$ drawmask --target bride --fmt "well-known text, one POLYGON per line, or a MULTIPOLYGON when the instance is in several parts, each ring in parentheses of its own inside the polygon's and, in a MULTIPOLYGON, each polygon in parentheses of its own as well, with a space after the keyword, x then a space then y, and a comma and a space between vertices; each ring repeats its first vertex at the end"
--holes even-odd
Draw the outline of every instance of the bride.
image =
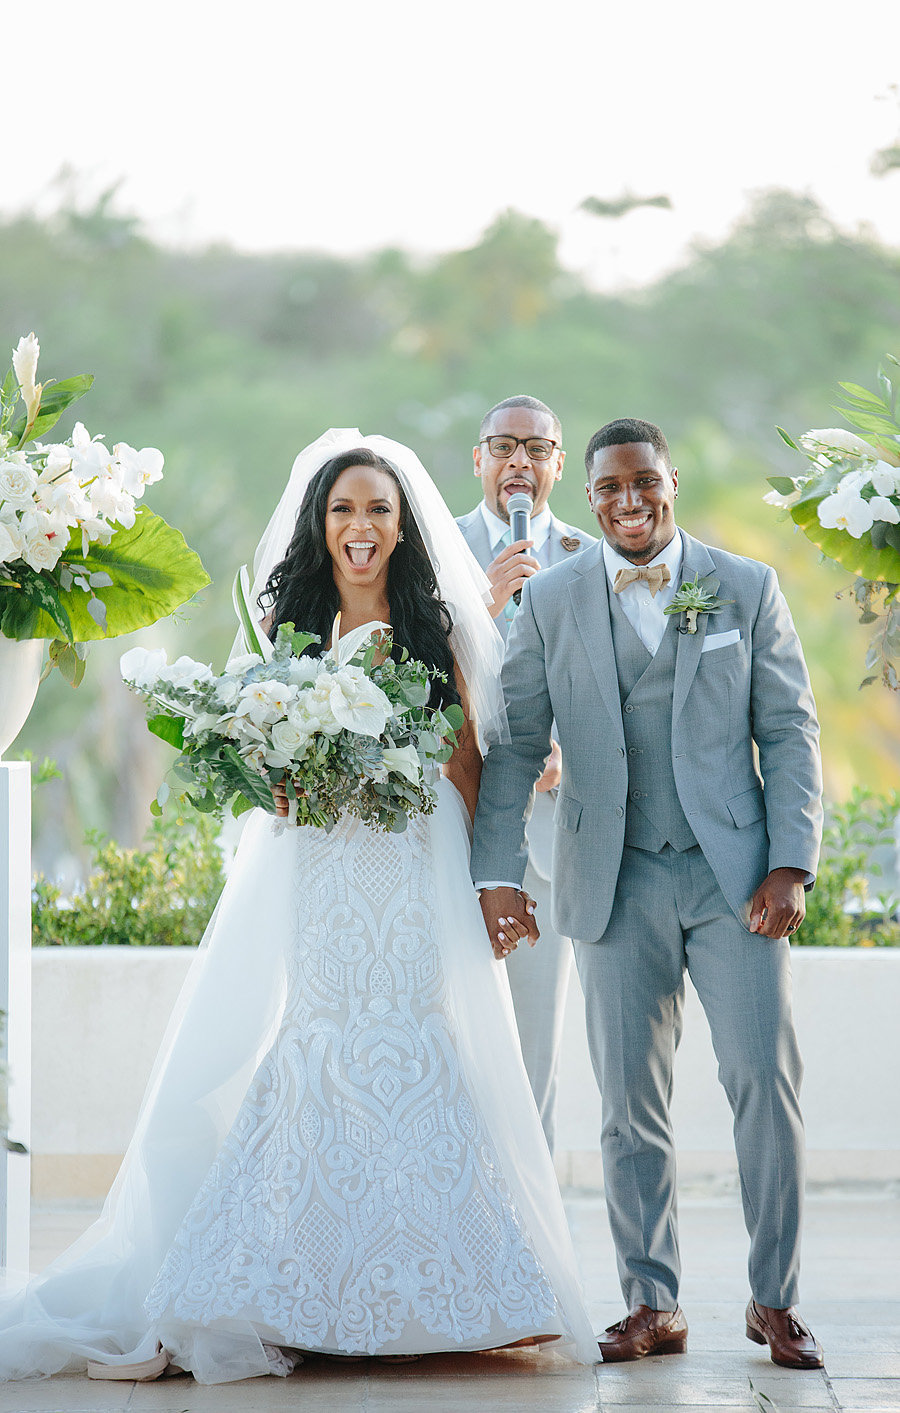
POLYGON ((329 432, 301 454, 256 555, 253 600, 269 610, 262 626, 272 634, 283 620, 326 637, 338 608, 342 633, 376 620, 391 623, 394 642, 447 675, 432 690, 463 705, 467 719, 430 816, 413 817, 403 835, 383 834, 346 815, 333 830, 284 827, 260 810, 250 815, 228 880, 163 1042, 128 1153, 98 1222, 39 1278, 0 1303, 0 1377, 18 1378, 87 1368, 93 1377, 157 1377, 170 1362, 206 1384, 292 1370, 305 1352, 396 1357, 556 1340, 584 1363, 598 1358, 554 1172, 521 1060, 505 972, 493 959, 468 871, 468 838, 480 768, 475 722, 503 731, 499 678, 500 642, 484 604, 489 588, 438 492, 413 452, 395 442, 346 430, 329 432))

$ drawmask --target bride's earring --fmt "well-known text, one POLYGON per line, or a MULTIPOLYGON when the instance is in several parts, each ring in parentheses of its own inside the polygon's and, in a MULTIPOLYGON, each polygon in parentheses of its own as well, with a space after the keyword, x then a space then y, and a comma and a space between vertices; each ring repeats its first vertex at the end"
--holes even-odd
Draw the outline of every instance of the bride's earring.
POLYGON ((398 532, 397 541, 398 544, 404 542, 405 537, 402 529, 398 532))

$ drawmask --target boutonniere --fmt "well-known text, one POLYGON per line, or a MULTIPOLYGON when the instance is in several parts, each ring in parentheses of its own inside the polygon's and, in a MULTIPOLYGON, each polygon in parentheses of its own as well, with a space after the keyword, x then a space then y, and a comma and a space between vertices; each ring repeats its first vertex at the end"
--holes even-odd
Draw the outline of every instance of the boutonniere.
POLYGON ((700 613, 710 614, 719 612, 733 601, 721 599, 717 595, 720 581, 711 574, 701 578, 697 572, 692 581, 683 583, 676 593, 670 606, 664 610, 665 616, 683 612, 684 622, 678 626, 678 632, 692 634, 697 632, 697 618, 700 613))

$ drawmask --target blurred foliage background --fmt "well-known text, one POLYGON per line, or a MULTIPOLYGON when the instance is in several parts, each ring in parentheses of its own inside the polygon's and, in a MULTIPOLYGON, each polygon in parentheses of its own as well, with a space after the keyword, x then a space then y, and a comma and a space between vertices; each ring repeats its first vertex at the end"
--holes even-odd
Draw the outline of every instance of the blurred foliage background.
MULTIPOLYGON (((236 566, 249 560, 298 450, 330 425, 354 425, 408 442, 427 464, 456 514, 477 502, 470 454, 483 410, 510 393, 531 392, 560 412, 570 459, 552 505, 565 518, 590 529, 581 453, 592 431, 615 415, 638 415, 662 425, 680 471, 680 520, 692 534, 775 564, 806 649, 822 720, 827 789, 831 799, 843 799, 854 785, 884 790, 900 785, 899 700, 881 689, 858 690, 866 639, 850 603, 833 598, 850 577, 819 562, 813 547, 762 502, 767 475, 794 467, 793 455, 774 434, 776 422, 796 433, 838 421, 830 406, 839 379, 869 383, 885 350, 900 354, 900 252, 836 228, 812 199, 779 189, 759 193, 723 244, 696 247, 683 267, 646 288, 614 295, 598 293, 559 263, 555 231, 512 210, 498 217, 474 247, 425 261, 393 248, 355 260, 304 251, 262 257, 223 247, 187 252, 154 245, 119 209, 112 189, 87 205, 70 195, 49 220, 20 215, 0 223, 0 336, 10 347, 33 328, 41 338, 43 378, 92 371, 96 386, 77 411, 90 430, 164 450, 167 474, 147 502, 182 530, 211 573, 213 584, 181 617, 135 637, 222 665, 234 634, 230 586, 236 566)), ((145 731, 141 707, 119 682, 118 659, 132 639, 95 645, 84 685, 75 693, 56 674, 41 687, 36 707, 11 757, 28 750, 57 759, 62 773, 35 793, 35 858, 46 874, 65 879, 85 871, 84 832, 98 829, 129 846, 147 828, 149 804, 172 755, 145 731)))

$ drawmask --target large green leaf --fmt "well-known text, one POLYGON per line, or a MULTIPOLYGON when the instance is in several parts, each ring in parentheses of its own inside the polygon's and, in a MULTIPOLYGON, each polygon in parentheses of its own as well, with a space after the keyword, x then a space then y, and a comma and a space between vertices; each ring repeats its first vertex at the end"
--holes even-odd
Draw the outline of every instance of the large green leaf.
POLYGON ((835 470, 816 482, 814 490, 809 490, 790 509, 791 517, 808 538, 830 558, 861 578, 900 583, 900 553, 889 545, 877 550, 866 536, 857 540, 846 531, 822 527, 818 517, 818 507, 825 495, 829 493, 841 478, 841 470, 835 470))
MULTIPOLYGON (((75 642, 119 636, 148 625, 168 615, 210 582, 198 555, 187 546, 181 534, 144 506, 139 509, 132 529, 118 528, 108 546, 92 544, 86 557, 81 556, 79 532, 75 533, 64 558, 75 570, 87 573, 106 572, 113 584, 97 592, 108 610, 106 634, 88 611, 89 596, 76 587, 59 595, 70 619, 75 642)), ((46 615, 40 614, 34 636, 55 637, 58 631, 46 615)))
POLYGON ((71 623, 62 600, 64 596, 53 583, 31 568, 20 563, 15 572, 15 582, 0 587, 0 633, 7 638, 25 640, 40 637, 58 638, 61 634, 68 641, 72 641, 71 623), (52 624, 50 631, 37 631, 39 622, 48 621, 52 624))
MULTIPOLYGON (((83 374, 55 383, 43 390, 38 415, 28 435, 27 441, 33 441, 46 434, 56 423, 65 410, 89 391, 94 381, 93 374, 83 374)), ((24 410, 14 419, 10 431, 14 441, 21 437, 26 428, 26 418, 24 410)))

